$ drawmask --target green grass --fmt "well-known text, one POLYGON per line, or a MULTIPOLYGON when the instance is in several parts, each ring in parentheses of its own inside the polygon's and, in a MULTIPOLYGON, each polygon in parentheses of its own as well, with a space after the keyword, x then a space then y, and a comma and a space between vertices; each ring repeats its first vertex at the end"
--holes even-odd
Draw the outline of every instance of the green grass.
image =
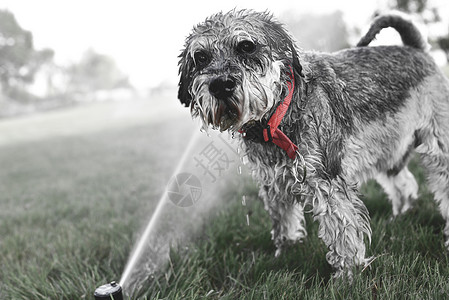
MULTIPOLYGON (((273 258, 274 248, 270 240, 270 222, 260 203, 256 201, 257 191, 251 187, 239 194, 231 191, 224 195, 230 203, 227 210, 216 215, 211 226, 198 237, 187 251, 173 248, 167 269, 158 277, 148 282, 148 287, 141 293, 151 299, 290 299, 443 299, 449 297, 449 274, 448 255, 443 245, 443 237, 441 233, 444 224, 424 185, 421 189, 421 196, 413 210, 393 221, 389 221, 392 214, 390 206, 377 184, 371 182, 364 187, 365 201, 372 216, 373 239, 367 255, 375 257, 370 267, 357 273, 352 284, 339 280, 330 279, 332 271, 325 261, 326 248, 317 237, 317 225, 307 218, 309 236, 304 243, 292 246, 279 258, 273 258), (250 207, 242 207, 238 200, 244 194, 252 199, 250 207), (251 210, 250 226, 246 226, 246 213, 251 210)), ((415 160, 410 165, 419 180, 423 179, 422 171, 415 160)))
MULTIPOLYGON (((158 199, 169 178, 178 154, 165 149, 182 149, 187 131, 160 121, 147 126, 137 126, 69 137, 61 137, 0 147, 0 299, 93 299, 92 294, 96 287, 119 277, 123 270, 137 235, 155 207, 154 199, 158 199)), ((374 260, 369 268, 357 272, 352 283, 331 279, 332 271, 325 261, 326 248, 317 237, 317 225, 307 216, 308 238, 301 244, 291 246, 280 258, 274 259, 274 247, 270 239, 270 221, 257 197, 257 190, 249 180, 231 177, 219 195, 226 205, 221 209, 212 212, 204 226, 186 244, 172 249, 169 260, 161 270, 148 279, 135 297, 141 299, 443 299, 449 297, 449 256, 443 245, 442 229, 444 224, 424 183, 424 176, 417 160, 412 160, 411 168, 420 184, 420 197, 413 209, 403 216, 391 221, 391 208, 377 184, 370 182, 363 188, 364 200, 371 214, 373 234, 368 253, 374 260), (247 206, 242 206, 240 198, 247 195, 247 206), (249 212, 249 227, 245 218, 249 212)))
POLYGON ((158 199, 168 181, 177 153, 167 150, 171 147, 180 149, 190 133, 160 122, 149 126, 134 127, 88 135, 78 135, 62 138, 53 138, 36 142, 14 144, 0 147, 0 299, 93 299, 92 294, 96 287, 120 276, 130 253, 135 238, 154 208, 154 199, 158 199))

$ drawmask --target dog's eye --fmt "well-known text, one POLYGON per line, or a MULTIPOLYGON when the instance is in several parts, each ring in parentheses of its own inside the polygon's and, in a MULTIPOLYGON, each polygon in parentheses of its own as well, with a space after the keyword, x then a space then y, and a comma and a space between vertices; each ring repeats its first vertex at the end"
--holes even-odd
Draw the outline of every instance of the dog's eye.
POLYGON ((205 52, 203 51, 199 51, 194 54, 194 58, 195 62, 198 67, 203 67, 207 65, 209 63, 210 59, 209 55, 205 52))
POLYGON ((247 40, 238 43, 237 47, 237 51, 240 53, 245 54, 252 54, 256 51, 257 47, 256 44, 251 41, 247 40))

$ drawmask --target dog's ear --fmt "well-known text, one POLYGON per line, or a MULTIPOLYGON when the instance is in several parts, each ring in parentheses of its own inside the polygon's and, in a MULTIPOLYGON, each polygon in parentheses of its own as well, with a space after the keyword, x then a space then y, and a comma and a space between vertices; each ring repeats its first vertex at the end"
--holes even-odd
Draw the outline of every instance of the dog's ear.
POLYGON ((295 77, 300 76, 300 77, 304 77, 303 68, 300 62, 299 57, 299 56, 291 39, 289 44, 292 55, 292 65, 295 77))
POLYGON ((178 86, 178 98, 182 104, 183 104, 187 107, 191 104, 192 97, 189 90, 192 82, 192 72, 193 64, 190 58, 189 59, 189 54, 187 48, 179 55, 180 59, 178 64, 179 66, 179 72, 180 80, 178 86))
POLYGON ((303 68, 300 62, 300 58, 298 53, 295 48, 293 38, 287 31, 282 24, 274 21, 270 15, 267 21, 267 25, 266 30, 272 33, 268 35, 269 39, 270 47, 278 53, 284 53, 290 57, 283 57, 282 59, 289 61, 293 69, 294 69, 295 77, 304 77, 303 68), (291 52, 291 56, 287 53, 291 52))

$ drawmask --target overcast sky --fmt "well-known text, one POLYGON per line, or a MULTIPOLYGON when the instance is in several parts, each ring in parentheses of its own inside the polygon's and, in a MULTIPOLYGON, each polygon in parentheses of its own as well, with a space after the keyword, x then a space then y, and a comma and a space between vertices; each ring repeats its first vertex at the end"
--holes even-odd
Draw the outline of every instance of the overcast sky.
MULTIPOLYGON (((149 1, 129 0, 125 1, 101 0, 83 0, 71 1, 49 0, 1 0, 0 9, 8 9, 13 12, 21 26, 33 33, 35 47, 39 49, 47 47, 54 49, 56 62, 62 64, 78 60, 86 49, 90 48, 114 58, 120 68, 129 75, 133 84, 140 88, 157 86, 162 82, 177 83, 177 58, 183 45, 184 40, 193 26, 202 21, 208 16, 219 11, 227 11, 233 8, 250 8, 260 11, 267 9, 275 14, 282 22, 282 15, 286 12, 301 13, 327 13, 338 9, 342 11, 346 21, 352 26, 364 27, 368 22, 375 9, 386 9, 387 0, 343 0, 339 1, 325 0, 300 0, 288 1, 284 0, 224 1, 169 1, 165 0, 149 1)), ((449 9, 447 0, 434 0, 439 3, 449 9)))

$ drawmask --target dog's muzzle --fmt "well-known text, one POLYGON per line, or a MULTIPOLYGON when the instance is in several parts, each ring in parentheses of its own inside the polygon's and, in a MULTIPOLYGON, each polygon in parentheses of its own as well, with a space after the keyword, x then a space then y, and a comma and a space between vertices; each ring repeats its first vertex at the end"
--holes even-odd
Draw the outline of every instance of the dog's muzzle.
POLYGON ((232 96, 237 85, 235 78, 232 77, 227 75, 222 75, 215 78, 210 82, 209 86, 209 90, 210 94, 220 100, 225 100, 232 96))
POLYGON ((209 83, 209 92, 216 100, 216 106, 209 119, 209 123, 212 123, 222 131, 226 130, 235 124, 239 120, 241 113, 239 99, 236 98, 236 90, 238 86, 238 82, 235 77, 225 74, 227 75, 220 75, 213 78, 209 83))

